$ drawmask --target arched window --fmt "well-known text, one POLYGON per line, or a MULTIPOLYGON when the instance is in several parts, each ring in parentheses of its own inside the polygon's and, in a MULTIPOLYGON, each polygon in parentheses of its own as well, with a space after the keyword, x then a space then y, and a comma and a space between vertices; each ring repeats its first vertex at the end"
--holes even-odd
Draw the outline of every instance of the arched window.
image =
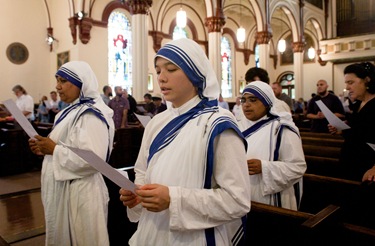
POLYGON ((255 48, 255 66, 258 67, 259 67, 259 45, 256 45, 255 48))
POLYGON ((128 93, 132 95, 132 57, 131 50, 132 46, 131 35, 131 26, 129 21, 125 14, 118 11, 113 11, 110 15, 108 21, 108 72, 109 74, 108 83, 111 87, 118 86, 127 89, 128 93))
POLYGON ((222 74, 221 79, 222 77, 221 84, 221 93, 224 99, 225 98, 231 98, 232 96, 232 70, 231 66, 232 60, 232 56, 231 47, 228 38, 224 37, 222 37, 221 42, 221 58, 222 58, 221 62, 222 74))
POLYGON ((277 80, 280 84, 282 87, 282 93, 284 93, 286 94, 293 99, 295 98, 295 84, 294 73, 292 72, 283 72, 285 73, 281 74, 277 80))
POLYGON ((173 40, 179 39, 182 38, 188 38, 187 32, 185 28, 178 27, 177 24, 173 31, 173 40))

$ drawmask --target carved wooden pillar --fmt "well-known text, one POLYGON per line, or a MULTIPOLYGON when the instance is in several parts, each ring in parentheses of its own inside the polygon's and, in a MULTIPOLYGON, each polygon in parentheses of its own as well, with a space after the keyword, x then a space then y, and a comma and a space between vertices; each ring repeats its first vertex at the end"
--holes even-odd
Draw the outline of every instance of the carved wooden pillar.
POLYGON ((207 27, 209 40, 208 41, 208 57, 213 67, 220 85, 221 85, 221 45, 222 29, 225 24, 225 18, 223 14, 219 11, 216 16, 207 17, 205 21, 205 26, 207 27))

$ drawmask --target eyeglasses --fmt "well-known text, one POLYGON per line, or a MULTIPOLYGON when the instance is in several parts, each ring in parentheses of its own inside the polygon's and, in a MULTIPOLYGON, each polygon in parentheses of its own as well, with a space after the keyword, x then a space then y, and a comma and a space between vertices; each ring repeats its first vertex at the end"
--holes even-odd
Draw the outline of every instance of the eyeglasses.
POLYGON ((245 104, 246 102, 253 103, 257 102, 258 100, 258 98, 256 97, 249 97, 245 98, 247 97, 242 97, 240 100, 241 104, 245 104))

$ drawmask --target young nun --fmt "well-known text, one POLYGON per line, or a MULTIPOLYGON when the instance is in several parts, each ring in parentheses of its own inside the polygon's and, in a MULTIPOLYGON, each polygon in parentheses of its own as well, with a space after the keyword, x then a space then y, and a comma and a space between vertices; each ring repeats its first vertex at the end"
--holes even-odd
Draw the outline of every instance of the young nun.
POLYGON ((48 137, 36 136, 36 140, 29 140, 29 145, 34 153, 44 155, 41 182, 42 199, 45 213, 46 227, 46 245, 110 245, 107 231, 108 191, 101 174, 63 145, 61 143, 74 147, 93 151, 104 160, 109 157, 113 142, 114 126, 112 118, 113 112, 103 101, 98 92, 98 84, 95 74, 87 63, 78 61, 73 61, 65 64, 57 71, 56 76, 57 81, 56 88, 62 101, 71 104, 66 108, 57 114, 52 132, 48 137))
POLYGON ((272 88, 266 83, 259 81, 255 81, 245 87, 241 100, 243 110, 246 120, 239 122, 240 128, 248 143, 247 156, 248 170, 251 186, 251 200, 280 207, 297 210, 302 194, 302 177, 306 169, 306 164, 298 129, 293 122, 289 112, 277 112, 274 108, 275 97, 272 88))
POLYGON ((165 98, 172 106, 154 117, 149 123, 145 130, 139 155, 135 165, 136 178, 135 183, 141 188, 134 194, 124 189, 120 190, 120 198, 128 209, 128 218, 134 222, 139 221, 137 230, 130 240, 130 245, 238 245, 243 235, 241 221, 250 209, 250 190, 246 162, 246 143, 238 129, 233 114, 229 111, 218 107, 219 83, 210 63, 201 47, 190 39, 180 39, 169 42, 157 52, 154 62, 160 88, 165 98))

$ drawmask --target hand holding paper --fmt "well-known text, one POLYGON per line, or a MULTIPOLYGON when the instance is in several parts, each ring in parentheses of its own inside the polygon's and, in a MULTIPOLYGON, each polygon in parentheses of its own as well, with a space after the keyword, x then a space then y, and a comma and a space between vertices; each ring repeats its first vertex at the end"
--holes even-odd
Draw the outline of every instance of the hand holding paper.
POLYGON ((325 117, 331 125, 337 128, 337 130, 341 130, 350 129, 350 128, 351 127, 346 124, 329 110, 327 106, 320 100, 319 99, 316 103, 324 115, 325 117))

